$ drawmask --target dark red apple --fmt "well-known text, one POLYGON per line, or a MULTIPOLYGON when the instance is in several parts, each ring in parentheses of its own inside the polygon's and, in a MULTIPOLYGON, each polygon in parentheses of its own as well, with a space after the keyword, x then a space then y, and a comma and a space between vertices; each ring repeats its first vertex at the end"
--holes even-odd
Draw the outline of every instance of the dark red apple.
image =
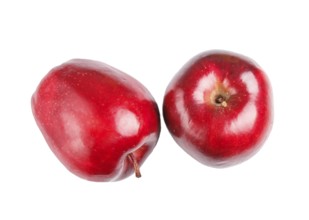
POLYGON ((191 59, 178 73, 171 82, 166 91, 163 104, 163 114, 165 122, 169 131, 177 143, 191 156, 203 164, 215 167, 225 167, 239 163, 251 157, 262 145, 266 139, 271 129, 273 120, 272 96, 271 87, 268 78, 260 67, 250 59, 241 55, 224 51, 209 51, 200 54, 191 59))
POLYGON ((135 79, 124 73, 110 66, 100 62, 80 59, 75 59, 67 62, 51 70, 40 83, 32 97, 32 108, 35 119, 49 146, 61 162, 73 173, 83 178, 94 181, 114 181, 123 179, 135 172, 136 176, 140 176, 139 168, 154 148, 159 137, 160 129, 160 120, 157 104, 147 89, 135 79))

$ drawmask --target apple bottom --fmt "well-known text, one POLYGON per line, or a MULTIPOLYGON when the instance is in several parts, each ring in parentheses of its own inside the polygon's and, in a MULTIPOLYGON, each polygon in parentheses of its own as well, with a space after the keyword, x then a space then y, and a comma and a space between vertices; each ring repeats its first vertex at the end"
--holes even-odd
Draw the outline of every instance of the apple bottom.
POLYGON ((90 155, 82 158, 71 152, 67 152, 60 150, 56 147, 52 147, 52 143, 47 139, 47 143, 49 144, 50 148, 56 156, 67 169, 74 174, 79 177, 90 181, 99 182, 103 182, 118 181, 126 178, 131 175, 135 173, 135 176, 139 178, 141 175, 140 168, 144 162, 152 152, 157 142, 158 138, 156 133, 151 133, 151 134, 143 138, 137 146, 132 148, 127 152, 121 152, 122 154, 113 152, 105 153, 104 158, 103 156, 104 152, 97 154, 93 157, 90 155))
POLYGON ((255 145, 250 148, 245 150, 239 154, 237 155, 223 157, 225 156, 220 156, 214 157, 208 156, 206 155, 210 155, 204 152, 208 150, 202 149, 193 144, 188 141, 184 141, 184 139, 183 138, 174 136, 173 138, 178 145, 188 154, 193 158, 202 164, 210 167, 217 168, 224 168, 236 165, 241 163, 249 159, 259 151, 262 147, 262 146, 266 139, 266 137, 264 137, 263 141, 255 145))

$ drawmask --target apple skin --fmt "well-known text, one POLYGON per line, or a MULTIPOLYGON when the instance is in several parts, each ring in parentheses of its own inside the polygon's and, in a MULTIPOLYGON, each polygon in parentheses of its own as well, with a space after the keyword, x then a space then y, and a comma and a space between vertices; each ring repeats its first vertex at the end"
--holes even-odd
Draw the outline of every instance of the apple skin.
POLYGON ((41 81, 32 97, 31 103, 33 114, 38 126, 51 149, 61 162, 73 173, 82 178, 93 181, 116 181, 126 178, 135 172, 137 177, 140 177, 139 168, 155 147, 160 134, 160 118, 157 104, 147 89, 139 82, 130 76, 106 64, 96 61, 81 59, 73 59, 51 70, 41 81))
POLYGON ((232 52, 216 50, 201 53, 191 59, 175 76, 167 87, 163 102, 163 116, 168 129, 174 139, 180 147, 199 162, 208 166, 215 167, 228 167, 242 162, 248 159, 256 153, 261 147, 268 136, 272 127, 273 117, 272 90, 268 79, 263 70, 252 60, 244 56, 232 52))

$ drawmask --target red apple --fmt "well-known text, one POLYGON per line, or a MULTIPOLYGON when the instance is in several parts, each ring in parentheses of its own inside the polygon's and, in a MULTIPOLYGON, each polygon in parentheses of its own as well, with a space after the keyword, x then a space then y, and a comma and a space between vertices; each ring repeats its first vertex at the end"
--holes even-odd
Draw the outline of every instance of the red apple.
POLYGON ((177 143, 191 156, 203 164, 215 167, 225 167, 239 163, 251 157, 262 145, 266 139, 271 129, 273 120, 272 97, 271 87, 267 77, 261 68, 254 62, 250 59, 241 55, 224 51, 209 51, 200 54, 191 59, 178 73, 171 82, 166 91, 163 104, 163 114, 165 122, 169 131, 177 143))
POLYGON ((140 176, 139 168, 154 148, 159 137, 160 129, 160 120, 157 104, 147 89, 135 79, 124 73, 110 66, 100 62, 80 59, 75 59, 67 62, 51 70, 40 83, 32 97, 32 108, 35 119, 50 148, 64 165, 73 173, 83 178, 93 181, 113 181, 120 180, 130 175, 135 171, 137 177, 140 176))

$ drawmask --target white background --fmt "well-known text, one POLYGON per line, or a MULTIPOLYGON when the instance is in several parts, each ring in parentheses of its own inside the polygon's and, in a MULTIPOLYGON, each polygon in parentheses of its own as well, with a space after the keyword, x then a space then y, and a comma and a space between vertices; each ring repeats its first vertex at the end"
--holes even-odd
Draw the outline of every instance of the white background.
POLYGON ((180 219, 276 219, 309 219, 309 213, 309 158, 309 114, 308 95, 309 7, 305 1, 193 1, 76 1, 23 1, 5 0, 0 2, 0 178, 0 219, 180 219), (275 117, 273 129, 270 136, 260 152, 247 162, 230 168, 222 169, 209 168, 198 163, 178 147, 169 134, 163 122, 159 143, 141 169, 143 176, 140 180, 132 176, 120 182, 104 183, 94 183, 79 178, 67 171, 51 152, 35 123, 31 111, 30 98, 41 79, 50 69, 72 58, 85 58, 103 61, 133 76, 145 85, 153 95, 161 108, 165 89, 170 80, 186 61, 198 53, 210 49, 221 49, 233 51, 251 57, 267 72, 272 84, 274 95, 275 117))

